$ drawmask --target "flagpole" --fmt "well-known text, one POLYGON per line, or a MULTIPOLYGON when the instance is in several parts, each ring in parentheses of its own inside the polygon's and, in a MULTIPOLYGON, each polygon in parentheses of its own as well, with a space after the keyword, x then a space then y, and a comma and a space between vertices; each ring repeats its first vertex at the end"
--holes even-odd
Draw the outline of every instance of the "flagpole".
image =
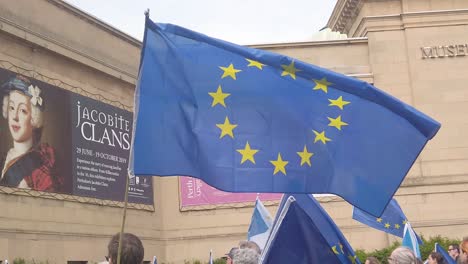
POLYGON ((119 238, 119 242, 117 256, 117 264, 120 264, 122 247, 122 241, 124 230, 125 223, 126 219, 126 215, 128 202, 128 198, 129 180, 129 175, 127 175, 126 178, 126 182, 124 199, 124 203, 123 214, 120 232, 119 238))
MULTIPOLYGON (((124 200, 124 204, 122 220, 119 238, 119 242, 117 256, 117 264, 120 264, 122 247, 122 241, 124 230, 125 223, 126 219, 126 215, 128 202, 129 178, 130 175, 134 177, 136 176, 133 173, 133 151, 134 139, 135 135, 133 133, 132 140, 130 154, 129 163, 130 161, 129 167, 128 174, 126 178, 126 182, 124 200), (132 168, 132 170, 129 169, 132 168)), ((150 9, 146 9, 144 13, 145 17, 149 18, 150 9)), ((135 131, 135 121, 133 124, 133 131, 135 131)), ((135 109, 136 109, 134 105, 134 113, 136 113, 135 109)))

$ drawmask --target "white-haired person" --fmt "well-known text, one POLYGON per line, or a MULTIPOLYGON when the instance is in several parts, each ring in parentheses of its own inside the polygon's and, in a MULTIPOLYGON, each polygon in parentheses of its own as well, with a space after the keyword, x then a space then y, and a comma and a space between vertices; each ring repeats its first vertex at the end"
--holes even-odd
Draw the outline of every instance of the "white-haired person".
POLYGON ((259 262, 260 255, 253 249, 249 248, 239 248, 234 254, 234 256, 232 262, 234 264, 258 264, 259 262))
POLYGON ((417 258, 412 250, 406 247, 401 246, 397 248, 393 251, 388 259, 388 263, 391 264, 417 264, 422 262, 417 258))
POLYGON ((40 142, 43 124, 43 114, 45 103, 42 97, 40 88, 32 85, 30 81, 25 77, 21 76, 15 76, 1 86, 0 91, 3 98, 2 109, 3 117, 7 119, 9 131, 13 141, 11 147, 6 154, 2 157, 0 165, 2 169, 0 177, 0 185, 19 188, 28 188, 41 191, 50 191, 55 192, 60 191, 62 183, 61 178, 57 177, 55 153, 54 149, 50 146, 40 142))

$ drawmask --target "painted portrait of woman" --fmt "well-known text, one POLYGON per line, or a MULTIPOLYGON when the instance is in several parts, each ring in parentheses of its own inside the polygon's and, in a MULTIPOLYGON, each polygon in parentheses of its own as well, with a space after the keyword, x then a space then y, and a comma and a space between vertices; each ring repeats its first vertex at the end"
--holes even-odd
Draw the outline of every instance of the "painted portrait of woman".
POLYGON ((8 130, 13 141, 12 146, 7 152, 5 156, 1 157, 0 164, 1 168, 0 185, 19 188, 27 188, 42 191, 55 192, 60 191, 63 184, 62 179, 58 173, 55 150, 54 148, 45 143, 41 142, 41 136, 44 123, 43 116, 44 110, 47 104, 41 96, 41 89, 37 86, 32 85, 30 81, 25 77, 21 76, 16 76, 1 85, 0 92, 3 98, 2 107, 2 111, 3 117, 7 120, 8 130))

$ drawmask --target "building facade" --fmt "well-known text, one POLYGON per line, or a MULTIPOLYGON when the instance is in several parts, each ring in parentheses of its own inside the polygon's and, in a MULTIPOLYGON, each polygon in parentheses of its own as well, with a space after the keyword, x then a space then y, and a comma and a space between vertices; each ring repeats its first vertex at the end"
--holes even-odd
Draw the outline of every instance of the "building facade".
MULTIPOLYGON (((468 110, 468 2, 464 0, 338 0, 327 26, 335 31, 347 34, 347 39, 278 44, 255 45, 254 47, 280 53, 369 82, 427 114, 440 122, 443 126, 434 139, 429 142, 395 196, 416 231, 426 237, 440 235, 458 239, 468 235, 468 213, 465 208, 468 197, 468 120, 465 115, 468 110)), ((134 86, 136 82, 141 43, 112 27, 60 0, 16 1, 0 0, 0 68, 48 83, 63 89, 128 111, 132 110, 134 86)), ((119 231, 122 219, 122 202, 90 198, 67 194, 54 194, 0 186, 0 259, 13 259, 19 257, 61 263, 69 261, 101 261, 107 253, 107 243, 111 236, 119 231)), ((178 177, 161 178, 153 177, 153 205, 130 204, 125 229, 141 237, 145 247, 145 260, 150 261, 155 254, 160 263, 182 263, 193 260, 207 260, 210 248, 216 257, 220 257, 239 241, 245 239, 252 211, 253 202, 236 203, 199 207, 181 207, 180 183, 178 177)), ((339 197, 332 196, 319 198, 322 204, 336 222, 355 249, 376 249, 388 246, 397 238, 369 228, 351 219, 352 207, 339 197)), ((275 212, 277 203, 272 201, 268 207, 271 213, 275 212)), ((7 130, 3 126, 0 131, 2 138, 7 130)))

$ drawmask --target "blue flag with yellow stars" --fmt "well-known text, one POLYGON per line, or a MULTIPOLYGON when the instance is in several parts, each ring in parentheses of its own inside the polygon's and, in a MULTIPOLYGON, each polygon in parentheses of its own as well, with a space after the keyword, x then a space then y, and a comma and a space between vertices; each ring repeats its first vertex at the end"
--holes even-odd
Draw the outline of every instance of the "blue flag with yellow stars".
POLYGON ((271 233, 261 257, 262 261, 259 263, 268 264, 293 263, 297 264, 320 263, 347 263, 351 264, 360 263, 356 255, 346 239, 339 229, 317 200, 312 195, 302 194, 285 194, 280 205, 271 233))
MULTIPOLYGON (((408 221, 406 217, 398 203, 394 198, 389 203, 380 217, 376 217, 363 211, 358 208, 354 207, 353 210, 353 219, 354 219, 364 224, 374 228, 394 235, 403 238, 404 232, 404 226, 408 221)), ((419 244, 423 243, 421 239, 416 235, 419 244)))
POLYGON ((438 131, 440 124, 408 105, 364 82, 286 56, 233 44, 206 36, 175 25, 154 23, 147 16, 139 75, 135 96, 134 135, 128 173, 143 176, 190 176, 198 178, 221 190, 230 192, 329 193, 337 194, 354 205, 368 212, 380 215, 428 140, 438 131))

